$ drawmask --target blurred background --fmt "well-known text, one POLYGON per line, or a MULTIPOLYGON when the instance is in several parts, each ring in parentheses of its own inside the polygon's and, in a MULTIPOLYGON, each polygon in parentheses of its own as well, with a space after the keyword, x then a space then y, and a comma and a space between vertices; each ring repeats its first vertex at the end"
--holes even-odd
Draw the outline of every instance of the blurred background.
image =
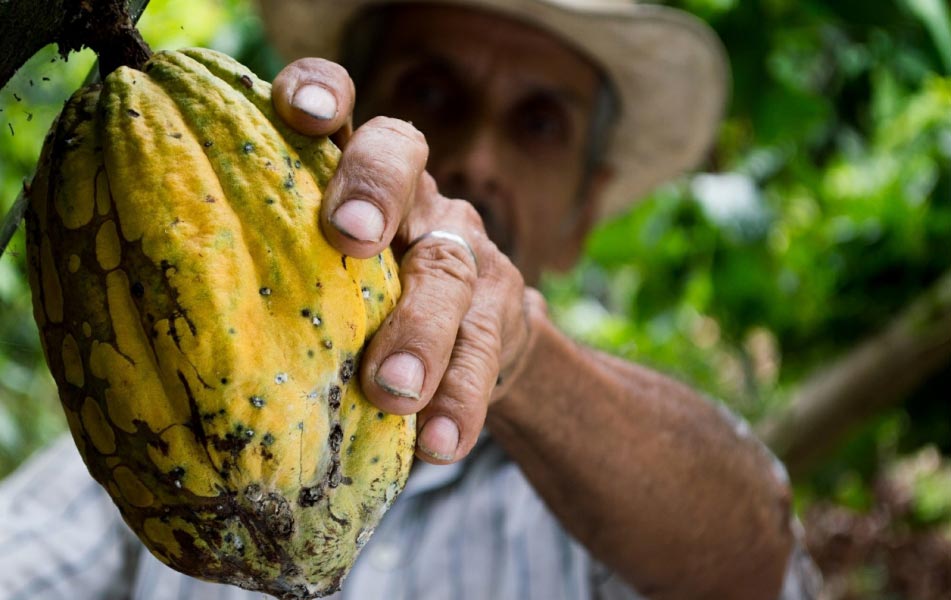
MULTIPOLYGON (((825 599, 951 599, 951 262, 951 20, 946 0, 680 0, 666 3, 691 11, 714 26, 728 48, 734 75, 731 109, 709 161, 696 173, 664 187, 591 235, 583 263, 568 275, 547 278, 545 291, 559 325, 582 341, 675 375, 743 414, 789 466, 795 482, 797 509, 806 527, 810 548, 826 576, 825 599)), ((31 313, 21 230, 0 262, 0 478, 66 429, 44 361, 31 313)), ((0 208, 4 214, 33 170, 45 132, 67 96, 79 86, 94 61, 89 53, 73 54, 65 62, 49 47, 26 65, 0 94, 0 208)), ((268 79, 283 65, 269 47, 248 0, 152 0, 139 27, 155 49, 199 44, 228 52, 268 79)))

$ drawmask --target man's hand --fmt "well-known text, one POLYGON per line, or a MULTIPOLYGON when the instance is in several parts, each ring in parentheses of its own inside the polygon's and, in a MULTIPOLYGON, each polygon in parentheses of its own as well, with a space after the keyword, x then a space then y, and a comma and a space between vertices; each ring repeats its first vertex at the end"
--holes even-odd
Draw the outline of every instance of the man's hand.
POLYGON ((480 217, 470 203, 441 196, 433 179, 425 170, 429 148, 422 134, 407 122, 378 116, 351 133, 354 86, 343 67, 321 59, 301 59, 287 66, 273 82, 273 103, 284 120, 298 131, 311 135, 331 135, 343 151, 338 170, 329 184, 321 208, 320 225, 329 242, 344 255, 369 259, 391 245, 401 263, 402 298, 365 349, 360 378, 364 393, 379 409, 396 414, 418 413, 417 456, 431 463, 448 463, 462 458, 472 449, 484 424, 488 403, 502 394, 501 373, 507 388, 528 350, 531 340, 526 307, 543 311, 540 294, 525 288, 521 274, 488 238, 480 217), (425 234, 433 231, 451 232, 463 238, 473 250, 451 240, 425 234))

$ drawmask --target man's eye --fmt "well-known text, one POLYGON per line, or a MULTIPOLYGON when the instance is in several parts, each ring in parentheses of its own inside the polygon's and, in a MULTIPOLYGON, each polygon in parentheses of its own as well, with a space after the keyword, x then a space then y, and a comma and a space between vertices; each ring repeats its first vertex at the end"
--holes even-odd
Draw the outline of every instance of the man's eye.
POLYGON ((455 94, 453 88, 448 81, 437 73, 425 70, 421 71, 412 71, 406 74, 399 80, 396 90, 396 103, 401 112, 412 118, 445 118, 453 109, 454 105, 453 98, 455 94))
POLYGON ((570 139, 571 128, 569 118, 561 108, 554 103, 543 101, 533 101, 520 106, 514 115, 514 129, 521 140, 526 143, 543 143, 566 142, 570 139))

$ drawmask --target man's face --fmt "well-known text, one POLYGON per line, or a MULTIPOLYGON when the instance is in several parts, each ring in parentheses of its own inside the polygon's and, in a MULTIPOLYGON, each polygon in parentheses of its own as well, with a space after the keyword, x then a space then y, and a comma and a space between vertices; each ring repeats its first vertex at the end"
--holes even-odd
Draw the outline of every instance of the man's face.
POLYGON ((380 114, 408 120, 425 134, 431 149, 427 170, 436 178, 443 195, 470 200, 482 215, 490 238, 515 262, 530 285, 535 283, 544 267, 564 268, 574 262, 592 214, 601 176, 593 177, 593 185, 582 185, 590 121, 600 83, 596 69, 575 52, 544 32, 489 14, 449 7, 401 7, 389 16, 366 79, 357 91, 359 120, 380 114))

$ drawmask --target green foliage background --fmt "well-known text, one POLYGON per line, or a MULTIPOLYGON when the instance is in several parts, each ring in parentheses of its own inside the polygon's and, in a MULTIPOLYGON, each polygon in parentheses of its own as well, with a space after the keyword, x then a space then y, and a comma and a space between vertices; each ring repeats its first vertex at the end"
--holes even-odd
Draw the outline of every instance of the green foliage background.
MULTIPOLYGON (((756 421, 783 406, 805 377, 877 330, 951 266, 951 24, 945 0, 678 0, 670 2, 707 20, 722 37, 732 62, 734 82, 730 112, 710 161, 697 173, 665 186, 591 235, 582 265, 567 275, 548 277, 545 287, 555 319, 571 334, 591 344, 677 375, 756 421)), ((42 360, 25 282, 22 231, 0 262, 0 477, 64 429, 53 386, 42 360)), ((947 454, 951 449, 951 368, 946 368, 895 409, 886 411, 867 424, 797 488, 801 505, 823 496, 857 509, 872 503, 871 481, 902 456, 923 448, 947 454)), ((0 95, 0 209, 6 210, 32 171, 43 135, 68 94, 79 86, 94 61, 87 52, 61 61, 50 47, 34 59, 0 95)), ((246 0, 152 0, 140 27, 154 48, 207 45, 233 54, 266 78, 280 69, 246 0)), ((914 483, 917 518, 924 524, 951 521, 951 471, 941 459, 914 483)))

